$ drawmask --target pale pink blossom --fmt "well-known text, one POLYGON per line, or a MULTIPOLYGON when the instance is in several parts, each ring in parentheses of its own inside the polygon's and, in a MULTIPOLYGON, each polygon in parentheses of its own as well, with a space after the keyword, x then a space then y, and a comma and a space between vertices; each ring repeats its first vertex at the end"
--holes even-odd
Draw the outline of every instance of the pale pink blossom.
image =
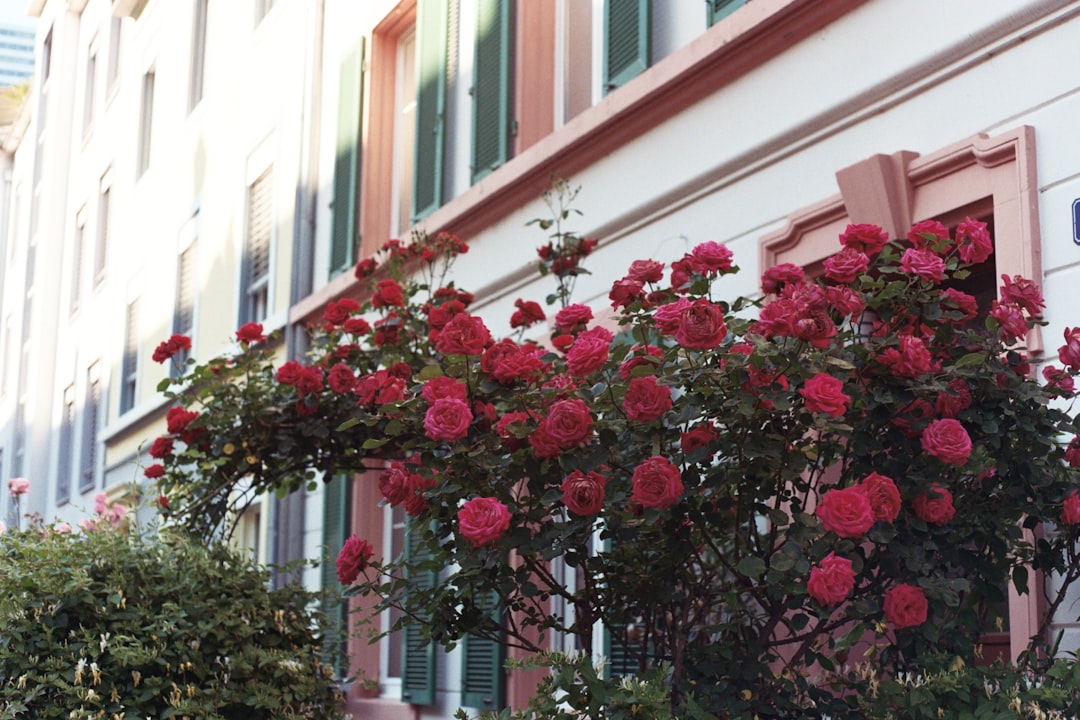
POLYGON ((8 485, 11 495, 15 497, 28 493, 30 484, 29 480, 27 478, 19 477, 9 479, 8 485))

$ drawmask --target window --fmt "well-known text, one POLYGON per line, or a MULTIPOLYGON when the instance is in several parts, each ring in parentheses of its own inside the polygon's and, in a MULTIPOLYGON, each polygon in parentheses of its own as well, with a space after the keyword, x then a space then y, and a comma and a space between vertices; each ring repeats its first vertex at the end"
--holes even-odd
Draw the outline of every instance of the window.
POLYGON ((73 455, 73 444, 75 425, 75 388, 73 384, 67 387, 64 392, 58 449, 56 499, 57 505, 61 505, 69 501, 71 489, 71 475, 73 455))
POLYGON ((706 0, 707 16, 707 23, 710 27, 721 20, 745 5, 748 0, 706 0))
POLYGON ((399 39, 396 61, 396 71, 397 84, 393 105, 395 112, 393 128, 393 181, 394 198, 391 236, 405 235, 412 223, 412 207, 416 126, 416 30, 412 28, 399 39))
POLYGON ((87 369, 85 392, 82 413, 82 431, 80 457, 80 474, 79 491, 83 493, 93 489, 96 483, 97 453, 101 390, 100 385, 100 364, 96 362, 87 369))
POLYGON ((331 277, 349 269, 355 264, 358 241, 357 204, 360 179, 360 153, 363 83, 364 46, 362 42, 347 55, 342 63, 339 75, 338 115, 334 180, 334 193, 332 203, 332 229, 329 270, 331 277))
POLYGON ((119 75, 121 47, 122 18, 114 15, 111 20, 110 30, 109 45, 108 67, 106 89, 108 95, 112 95, 116 86, 119 75))
POLYGON ((207 18, 208 0, 195 0, 192 35, 192 47, 189 86, 189 93, 188 106, 189 112, 199 104, 203 96, 203 89, 205 65, 207 18))
POLYGON ((137 177, 141 177, 149 167, 151 155, 154 95, 155 81, 155 71, 151 68, 143 75, 142 94, 142 103, 141 108, 138 153, 137 177))
POLYGON ((604 7, 604 32, 603 89, 605 94, 619 87, 649 67, 651 60, 651 33, 650 28, 651 0, 606 0, 604 7))
POLYGON ((511 118, 514 27, 512 14, 513 4, 510 0, 479 0, 478 6, 476 47, 473 66, 473 85, 471 91, 473 108, 471 179, 474 183, 507 161, 510 155, 511 118))
MULTIPOLYGON (((196 285, 197 240, 193 240, 191 244, 180 254, 178 262, 172 333, 194 338, 196 285)), ((182 350, 174 356, 173 364, 179 373, 183 367, 189 355, 189 350, 182 350)))
POLYGON ((93 123, 96 89, 96 70, 97 58, 96 51, 91 50, 88 56, 86 66, 86 72, 84 92, 83 121, 83 129, 84 135, 89 133, 93 123))
POLYGON ((94 260, 94 286, 98 286, 104 281, 107 267, 107 257, 109 241, 111 201, 111 171, 107 171, 102 177, 99 186, 99 192, 97 226, 94 260))
POLYGON ((53 36, 53 28, 50 28, 47 33, 43 42, 42 51, 40 72, 42 84, 47 82, 50 76, 51 67, 53 36))
POLYGON ((446 133, 447 93, 447 49, 449 5, 441 0, 419 0, 416 27, 417 58, 416 119, 414 154, 415 164, 413 178, 411 224, 426 216, 441 206, 443 199, 443 174, 446 133))
MULTIPOLYGON (((351 475, 337 475, 323 486, 323 544, 327 549, 328 556, 323 560, 321 581, 323 588, 333 588, 337 581, 334 559, 336 551, 343 546, 350 533, 350 500, 352 480, 351 475)), ((324 601, 323 610, 327 621, 326 640, 324 647, 324 660, 333 665, 338 675, 343 677, 348 674, 348 660, 346 646, 348 631, 347 603, 335 598, 327 597, 324 601)))
POLYGON ((134 407, 137 395, 138 383, 139 309, 139 299, 137 298, 127 304, 124 346, 121 367, 121 389, 119 410, 122 415, 134 407))
POLYGON ((86 211, 83 207, 76 215, 74 234, 72 244, 72 258, 70 270, 70 299, 69 310, 72 315, 78 310, 81 299, 81 286, 83 257, 83 250, 85 238, 86 211))
POLYGON ((247 230, 243 263, 243 268, 240 324, 260 321, 266 318, 269 304, 270 250, 272 235, 272 168, 267 168, 247 189, 247 230))

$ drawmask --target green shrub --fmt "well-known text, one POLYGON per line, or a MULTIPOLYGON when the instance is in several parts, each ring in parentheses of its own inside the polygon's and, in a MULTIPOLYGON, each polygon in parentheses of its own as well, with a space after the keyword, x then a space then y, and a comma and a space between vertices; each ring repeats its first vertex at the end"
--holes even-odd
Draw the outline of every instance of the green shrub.
POLYGON ((310 594, 295 586, 267 592, 268 574, 251 562, 220 546, 209 549, 164 532, 155 535, 119 531, 106 527, 81 534, 62 533, 41 526, 0 536, 0 718, 100 718, 104 720, 155 718, 243 719, 341 717, 341 702, 330 672, 319 660, 318 620, 310 594))

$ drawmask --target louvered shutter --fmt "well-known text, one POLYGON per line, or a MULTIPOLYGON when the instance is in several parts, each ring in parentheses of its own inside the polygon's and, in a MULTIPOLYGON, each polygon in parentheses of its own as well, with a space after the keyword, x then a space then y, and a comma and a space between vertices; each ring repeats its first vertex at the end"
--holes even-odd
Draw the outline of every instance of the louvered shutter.
POLYGON ((619 87, 648 68, 651 61, 651 39, 650 26, 651 0, 605 0, 604 93, 619 87))
POLYGON ((121 388, 120 409, 121 413, 128 411, 134 406, 137 383, 138 335, 139 299, 135 299, 128 304, 125 331, 125 339, 121 370, 122 380, 121 388))
POLYGON ((417 35, 417 93, 412 206, 412 222, 419 220, 441 206, 443 186, 442 179, 444 157, 447 50, 448 3, 442 0, 420 0, 418 4, 417 35))
MULTIPOLYGON (((505 687, 504 678, 505 648, 500 642, 467 634, 462 640, 463 656, 462 679, 462 702, 464 706, 488 711, 501 709, 505 704, 505 687)), ((484 598, 482 610, 490 614, 495 621, 501 623, 502 611, 497 593, 490 593, 484 598)))
MULTIPOLYGON (((351 475, 337 475, 324 486, 323 543, 326 547, 327 556, 322 566, 321 578, 323 590, 336 588, 338 584, 335 559, 350 531, 348 517, 350 502, 351 475)), ((327 626, 324 660, 332 665, 340 676, 348 673, 346 651, 347 629, 347 602, 341 599, 327 596, 324 602, 324 613, 327 626)))
POLYGON ((474 183, 509 159, 509 146, 511 131, 511 92, 513 29, 511 0, 479 0, 476 50, 472 93, 473 129, 471 176, 474 183))
POLYGON ((338 113, 334 181, 334 192, 332 204, 332 233, 329 271, 332 277, 350 268, 354 263, 358 236, 357 229, 357 200, 360 182, 360 157, 363 81, 364 45, 362 41, 348 54, 341 66, 339 77, 338 113))
MULTIPOLYGON (((605 667, 605 678, 609 678, 637 675, 639 671, 639 664, 638 659, 641 649, 640 643, 629 642, 627 625, 613 625, 603 629, 603 652, 608 661, 605 667)), ((604 540, 604 547, 607 552, 611 551, 615 544, 615 539, 611 537, 604 540)))
POLYGON ((73 456, 73 441, 75 425, 75 390, 73 385, 65 389, 63 399, 63 414, 59 442, 57 481, 57 505, 68 501, 70 497, 72 460, 73 456))
POLYGON ((710 27, 720 20, 729 15, 746 4, 747 0, 706 0, 707 12, 707 22, 710 27))
POLYGON ((265 318, 268 308, 268 291, 270 264, 270 250, 273 216, 272 209, 272 169, 268 168, 249 188, 248 197, 247 254, 245 266, 245 284, 244 312, 240 322, 260 321, 265 318))
MULTIPOLYGON (((421 625, 414 623, 404 627, 401 633, 403 644, 402 673, 402 700, 411 704, 430 705, 435 703, 435 645, 428 639, 423 637, 421 625)), ((421 544, 422 533, 420 527, 410 518, 406 521, 404 554, 406 563, 422 562, 427 556, 421 544)), ((419 590, 426 590, 434 587, 437 579, 434 570, 424 570, 406 574, 411 585, 419 590)))

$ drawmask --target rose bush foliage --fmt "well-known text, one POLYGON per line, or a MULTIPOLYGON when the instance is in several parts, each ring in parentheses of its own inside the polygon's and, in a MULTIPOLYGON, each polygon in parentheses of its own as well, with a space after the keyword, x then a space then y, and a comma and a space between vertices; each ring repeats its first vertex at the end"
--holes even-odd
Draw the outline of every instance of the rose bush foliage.
POLYGON ((423 623, 432 640, 451 644, 468 631, 536 651, 553 632, 569 633, 586 649, 600 620, 638 671, 663 667, 672 708, 766 717, 849 711, 865 682, 845 660, 854 647, 894 673, 938 652, 973 659, 986 608, 1004 601, 1007 585, 1033 593, 1032 571, 1076 580, 1077 422, 1067 411, 1080 365, 1080 331, 1067 330, 1058 365, 1046 365, 1039 385, 1020 341, 1040 320, 1043 298, 1031 280, 1007 276, 993 307, 981 308, 960 284, 994 249, 985 225, 968 219, 952 233, 938 222, 919 223, 906 238, 890 240, 874 225, 851 225, 816 281, 791 264, 765 270, 762 298, 721 300, 725 276, 739 271, 727 247, 705 242, 670 265, 638 259, 611 288, 615 319, 601 325, 587 306, 570 304, 569 289, 595 243, 560 230, 570 211, 558 211, 552 241, 540 249, 541 269, 559 282, 548 303, 561 302, 548 339, 537 326, 545 317, 537 303, 517 302, 512 337, 498 339, 470 306, 474 297, 447 281, 448 265, 468 246, 449 234, 392 243, 357 267, 361 294, 329 303, 303 359, 275 362, 273 343, 248 327, 237 350, 162 386, 189 410, 171 413, 161 488, 168 511, 204 535, 216 533, 244 491, 292 490, 322 474, 371 471, 388 504, 403 505, 409 517, 410 557, 372 558, 348 591, 373 593, 423 623), (479 607, 493 592, 509 612, 501 628, 479 607), (434 586, 409 582, 425 570, 444 573, 434 586))

